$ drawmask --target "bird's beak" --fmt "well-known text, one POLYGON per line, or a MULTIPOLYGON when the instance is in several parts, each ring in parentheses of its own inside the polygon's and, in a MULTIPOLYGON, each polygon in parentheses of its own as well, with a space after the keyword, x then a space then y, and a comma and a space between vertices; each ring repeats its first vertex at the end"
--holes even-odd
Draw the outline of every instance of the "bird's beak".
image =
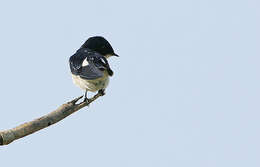
POLYGON ((119 57, 119 55, 118 55, 114 53, 113 52, 113 56, 119 57))

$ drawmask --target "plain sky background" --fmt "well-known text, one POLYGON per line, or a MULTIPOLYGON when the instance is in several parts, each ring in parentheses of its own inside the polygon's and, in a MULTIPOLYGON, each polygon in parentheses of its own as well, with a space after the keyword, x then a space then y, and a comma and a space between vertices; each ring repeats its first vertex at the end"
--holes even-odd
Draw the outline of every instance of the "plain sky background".
POLYGON ((0 1, 0 46, 1 60, 0 72, 1 78, 0 89, 1 95, 0 130, 8 129, 46 114, 68 101, 84 93, 72 83, 68 63, 68 59, 83 43, 90 36, 101 35, 107 38, 121 58, 111 58, 109 61, 115 73, 107 90, 107 94, 90 105, 55 125, 0 148, 0 166, 31 166, 35 167, 58 166, 123 167, 245 167, 260 167, 260 80, 259 76, 260 68, 260 0, 208 0, 156 1, 66 1, 0 1))

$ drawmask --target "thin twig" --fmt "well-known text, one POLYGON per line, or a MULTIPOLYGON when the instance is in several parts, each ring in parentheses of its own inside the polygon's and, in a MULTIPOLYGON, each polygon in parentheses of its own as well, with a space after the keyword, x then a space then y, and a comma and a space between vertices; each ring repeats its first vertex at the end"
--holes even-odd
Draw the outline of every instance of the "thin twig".
POLYGON ((60 107, 46 115, 29 122, 27 122, 16 127, 8 130, 0 131, 0 145, 6 145, 18 139, 31 134, 37 131, 47 127, 56 123, 70 115, 75 112, 88 105, 94 101, 103 94, 99 93, 89 100, 89 101, 76 104, 83 96, 78 97, 71 101, 60 106, 60 107))

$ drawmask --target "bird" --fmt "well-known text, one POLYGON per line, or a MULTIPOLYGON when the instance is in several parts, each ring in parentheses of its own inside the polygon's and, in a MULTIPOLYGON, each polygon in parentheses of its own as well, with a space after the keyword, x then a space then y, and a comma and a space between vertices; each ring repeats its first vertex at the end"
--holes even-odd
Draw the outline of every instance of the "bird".
POLYGON ((107 60, 110 57, 114 56, 119 57, 114 51, 111 45, 104 37, 100 36, 94 36, 87 39, 83 45, 69 58, 69 64, 72 77, 73 83, 85 91, 84 98, 84 102, 88 102, 89 100, 87 96, 87 91, 93 92, 97 92, 104 96, 105 90, 109 83, 109 77, 113 76, 113 72, 107 60))

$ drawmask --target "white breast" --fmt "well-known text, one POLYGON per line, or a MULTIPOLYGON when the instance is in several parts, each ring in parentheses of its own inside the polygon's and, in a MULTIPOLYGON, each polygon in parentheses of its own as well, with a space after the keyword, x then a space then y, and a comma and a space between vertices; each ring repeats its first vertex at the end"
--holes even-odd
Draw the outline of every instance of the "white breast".
POLYGON ((103 77, 101 78, 99 78, 94 80, 90 80, 84 79, 79 76, 75 75, 72 74, 72 78, 75 85, 79 86, 81 89, 93 92, 95 92, 101 89, 105 89, 108 85, 109 81, 109 77, 107 73, 108 72, 105 72, 103 77))

